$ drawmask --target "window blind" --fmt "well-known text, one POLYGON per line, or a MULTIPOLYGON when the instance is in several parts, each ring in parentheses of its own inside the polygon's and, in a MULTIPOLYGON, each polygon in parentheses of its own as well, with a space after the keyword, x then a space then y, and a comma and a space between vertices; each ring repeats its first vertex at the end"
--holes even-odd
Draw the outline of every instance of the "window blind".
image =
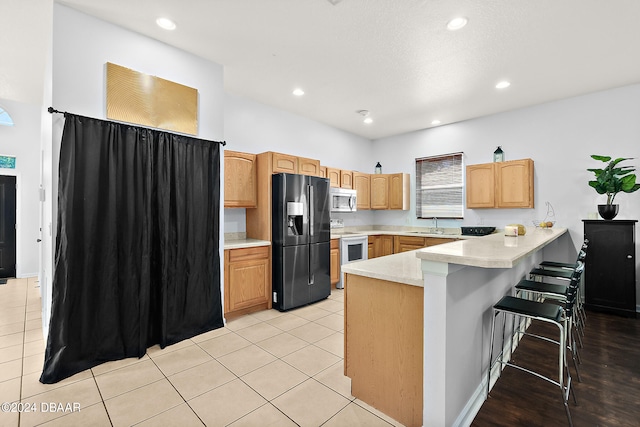
POLYGON ((416 214, 418 218, 463 218, 464 207, 463 198, 463 187, 464 183, 463 170, 463 152, 416 159, 416 214))

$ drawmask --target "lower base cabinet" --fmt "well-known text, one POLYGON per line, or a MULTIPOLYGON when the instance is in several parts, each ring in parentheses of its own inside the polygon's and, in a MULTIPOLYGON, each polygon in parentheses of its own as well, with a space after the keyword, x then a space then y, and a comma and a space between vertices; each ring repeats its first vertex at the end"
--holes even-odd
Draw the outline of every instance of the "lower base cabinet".
POLYGON ((635 228, 636 220, 584 220, 584 235, 589 241, 585 263, 585 304, 587 308, 598 311, 603 311, 629 317, 637 317, 636 308, 636 277, 635 228))
POLYGON ((224 250, 224 266, 225 270, 224 277, 224 302, 225 314, 226 318, 261 310, 271 308, 271 255, 269 246, 224 250))
POLYGON ((339 239, 331 239, 330 244, 330 272, 331 284, 334 288, 340 279, 340 258, 339 239))

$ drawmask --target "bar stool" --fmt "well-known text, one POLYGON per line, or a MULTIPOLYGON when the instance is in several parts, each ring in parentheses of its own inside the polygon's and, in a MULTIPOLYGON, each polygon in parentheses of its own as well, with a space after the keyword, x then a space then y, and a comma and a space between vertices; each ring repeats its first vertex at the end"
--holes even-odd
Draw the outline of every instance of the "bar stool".
MULTIPOLYGON (((575 263, 563 263, 551 261, 543 261, 538 267, 531 270, 528 274, 534 279, 544 280, 544 278, 556 279, 562 281, 570 281, 577 267, 579 262, 584 263, 587 255, 587 250, 589 241, 585 238, 575 263)), ((575 318, 576 327, 582 336, 584 336, 584 328, 586 321, 586 312, 584 308, 581 286, 578 286, 576 304, 577 310, 575 318)), ((581 348, 583 345, 580 334, 578 337, 581 348)))
MULTIPOLYGON (((573 319, 577 319, 578 304, 577 301, 579 285, 584 269, 584 262, 579 260, 576 265, 569 285, 553 284, 523 279, 515 286, 516 292, 516 296, 520 297, 524 294, 528 297, 533 297, 538 301, 544 301, 548 299, 556 301, 570 308, 565 310, 565 315, 568 322, 566 341, 567 347, 571 352, 572 357, 576 372, 579 381, 582 382, 578 365, 581 361, 574 337, 573 331, 577 326, 573 319)), ((576 330, 579 341, 581 337, 576 330)))
MULTIPOLYGON (((573 396, 574 403, 577 404, 575 393, 571 393, 571 376, 568 368, 566 356, 570 314, 573 310, 576 292, 573 292, 573 298, 569 298, 564 306, 520 298, 512 296, 505 296, 493 306, 493 316, 491 330, 491 335, 488 382, 487 387, 487 398, 489 394, 491 385, 491 372, 494 364, 493 357, 493 350, 495 330, 495 324, 497 316, 502 313, 504 317, 501 348, 495 362, 505 366, 510 366, 523 371, 554 384, 560 388, 563 403, 569 424, 572 427, 572 421, 568 403, 569 394, 573 396), (558 329, 559 337, 557 341, 547 337, 528 333, 515 328, 512 332, 512 340, 516 336, 527 335, 550 342, 558 345, 558 377, 557 381, 525 367, 516 364, 510 360, 505 360, 504 342, 506 321, 506 314, 527 320, 538 321, 555 325, 558 329)), ((576 286, 577 281, 572 280, 572 286, 576 286)))

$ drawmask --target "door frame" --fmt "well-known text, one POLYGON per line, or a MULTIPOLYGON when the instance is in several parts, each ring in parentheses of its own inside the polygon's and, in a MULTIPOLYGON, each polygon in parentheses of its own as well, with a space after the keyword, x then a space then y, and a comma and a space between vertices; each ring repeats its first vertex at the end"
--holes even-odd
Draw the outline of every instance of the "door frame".
POLYGON ((22 276, 21 266, 22 262, 21 257, 21 232, 20 234, 21 228, 20 218, 21 212, 21 175, 18 171, 14 169, 10 169, 0 168, 0 175, 5 176, 16 176, 16 249, 16 278, 21 278, 22 276))

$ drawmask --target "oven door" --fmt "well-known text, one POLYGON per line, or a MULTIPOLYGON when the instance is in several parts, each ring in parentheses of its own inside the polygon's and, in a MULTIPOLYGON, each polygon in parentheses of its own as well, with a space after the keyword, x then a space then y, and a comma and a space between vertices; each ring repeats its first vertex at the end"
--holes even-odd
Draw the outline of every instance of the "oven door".
MULTIPOLYGON (((340 247, 341 265, 347 264, 351 262, 368 259, 368 238, 366 235, 360 236, 342 237, 340 240, 340 247)), ((336 287, 339 288, 343 288, 343 281, 342 274, 340 274, 340 280, 336 287)))

